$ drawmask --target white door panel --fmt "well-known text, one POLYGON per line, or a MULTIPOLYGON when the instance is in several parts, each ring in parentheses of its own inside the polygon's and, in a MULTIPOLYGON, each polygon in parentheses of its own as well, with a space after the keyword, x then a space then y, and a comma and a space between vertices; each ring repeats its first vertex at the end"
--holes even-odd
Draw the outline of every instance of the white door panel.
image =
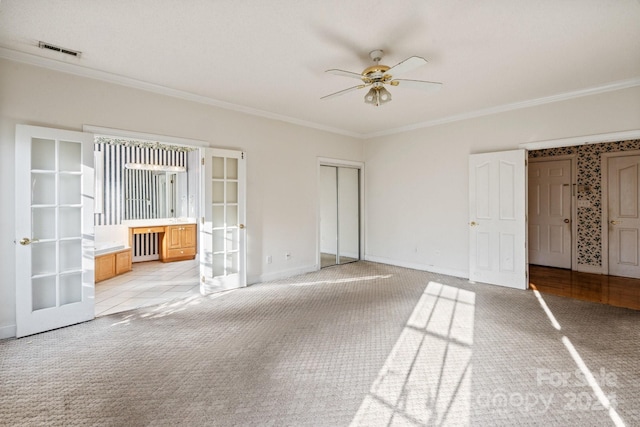
POLYGON ((204 214, 200 229, 200 257, 201 293, 206 294, 246 286, 246 236, 245 225, 246 161, 244 153, 239 151, 206 148, 204 151, 202 176, 204 181, 202 187, 204 193, 202 197, 203 205, 202 210, 204 214))
POLYGON ((529 182, 529 262, 532 264, 563 268, 571 268, 571 188, 571 160, 551 160, 549 161, 531 162, 528 169, 529 182))
POLYGON ((640 199, 640 156, 626 156, 608 158, 608 206, 609 228, 609 271, 611 275, 640 278, 640 213, 639 209, 640 199))
POLYGON ((16 332, 18 337, 29 335, 89 320, 94 318, 94 302, 93 179, 93 134, 29 126, 17 125, 16 133, 16 332))
POLYGON ((470 155, 470 280, 522 289, 526 289, 528 285, 527 277, 526 230, 525 214, 526 210, 526 182, 525 149, 505 152, 470 155))

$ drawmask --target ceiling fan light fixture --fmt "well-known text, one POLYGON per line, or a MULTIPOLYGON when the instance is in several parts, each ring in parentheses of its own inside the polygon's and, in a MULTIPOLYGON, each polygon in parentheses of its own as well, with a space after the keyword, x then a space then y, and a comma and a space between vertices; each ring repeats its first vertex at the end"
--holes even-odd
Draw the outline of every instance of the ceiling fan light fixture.
POLYGON ((365 103, 377 106, 384 104, 391 101, 392 99, 391 93, 383 87, 372 87, 365 96, 364 99, 365 103))
POLYGON ((392 97, 390 92, 383 87, 379 88, 378 92, 380 99, 380 103, 384 104, 384 103, 392 101, 392 97))
POLYGON ((365 103, 372 104, 376 104, 377 96, 377 92, 375 88, 371 88, 365 96, 365 98, 364 96, 365 103))

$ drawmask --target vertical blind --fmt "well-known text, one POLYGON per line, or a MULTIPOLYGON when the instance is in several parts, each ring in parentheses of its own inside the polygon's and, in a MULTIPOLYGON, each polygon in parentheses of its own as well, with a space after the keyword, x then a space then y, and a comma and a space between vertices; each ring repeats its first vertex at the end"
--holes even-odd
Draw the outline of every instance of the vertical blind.
MULTIPOLYGON (((118 225, 122 223, 125 208, 124 187, 125 183, 124 172, 126 163, 142 163, 169 166, 178 166, 187 167, 187 152, 157 148, 134 146, 104 143, 95 143, 95 151, 104 152, 104 204, 103 211, 95 214, 95 225, 118 225)), ((155 187, 152 180, 159 177, 149 173, 147 178, 143 178, 141 173, 139 183, 133 183, 131 189, 135 195, 135 199, 148 199, 152 196, 151 189, 155 187)), ((150 208, 146 210, 139 206, 140 219, 150 218, 153 213, 150 208)))

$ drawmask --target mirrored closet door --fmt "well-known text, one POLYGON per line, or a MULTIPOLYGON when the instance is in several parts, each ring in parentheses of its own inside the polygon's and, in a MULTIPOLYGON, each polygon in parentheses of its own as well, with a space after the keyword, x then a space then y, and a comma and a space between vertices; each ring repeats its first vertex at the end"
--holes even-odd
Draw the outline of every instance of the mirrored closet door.
POLYGON ((320 254, 322 268, 334 265, 354 262, 360 260, 360 172, 359 168, 321 165, 320 169, 321 197, 321 224, 320 231, 321 235, 320 254))

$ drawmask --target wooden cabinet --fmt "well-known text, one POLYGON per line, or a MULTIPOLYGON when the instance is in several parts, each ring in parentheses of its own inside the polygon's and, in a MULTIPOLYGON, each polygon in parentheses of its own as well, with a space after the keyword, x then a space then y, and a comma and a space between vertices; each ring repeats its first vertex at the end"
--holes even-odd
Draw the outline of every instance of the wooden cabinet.
POLYGON ((195 224, 183 224, 167 226, 162 240, 161 251, 161 261, 166 262, 177 261, 181 260, 194 259, 196 254, 196 245, 197 239, 196 234, 197 228, 195 224))
POLYGON ((115 274, 118 275, 132 270, 132 252, 130 248, 126 250, 115 253, 115 274))
POLYGON ((101 255, 95 257, 95 281, 96 283, 126 272, 131 271, 132 267, 132 261, 131 248, 122 250, 101 255))

